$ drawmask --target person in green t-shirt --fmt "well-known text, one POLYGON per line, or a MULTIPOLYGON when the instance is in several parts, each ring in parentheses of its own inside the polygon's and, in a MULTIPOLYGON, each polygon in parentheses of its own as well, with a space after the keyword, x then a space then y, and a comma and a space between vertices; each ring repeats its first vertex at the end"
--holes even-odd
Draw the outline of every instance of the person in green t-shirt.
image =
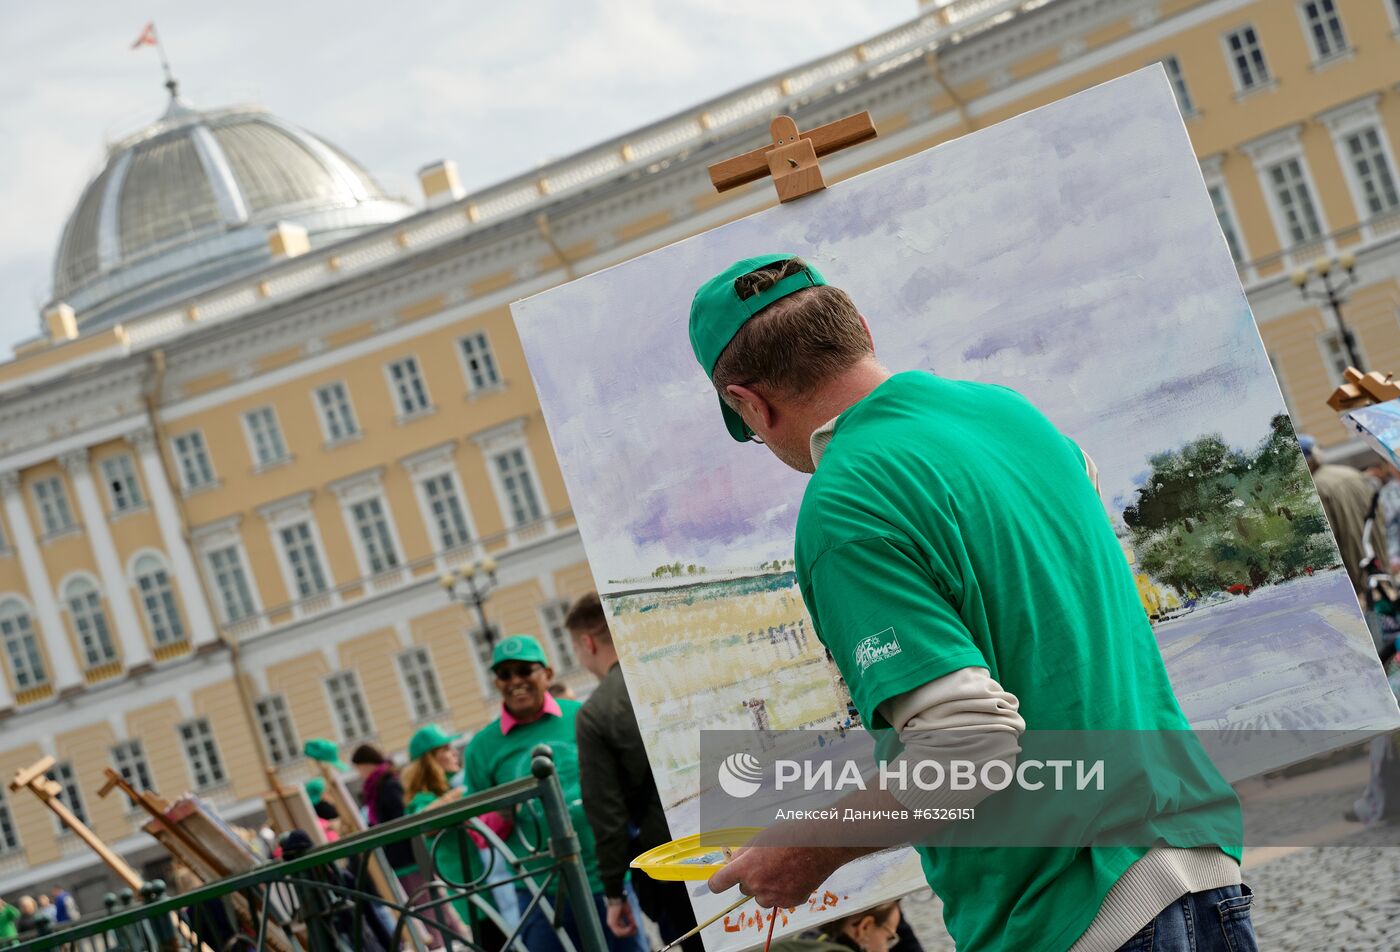
MULTIPOLYGON (((697 290, 690 313, 691 348, 717 391, 725 425, 734 440, 760 442, 789 467, 811 475, 799 512, 795 543, 796 576, 804 602, 867 727, 896 736, 911 760, 948 760, 950 752, 976 750, 975 762, 1011 771, 1024 744, 1052 732, 1120 732, 1143 738, 1171 736, 1187 753, 1164 770, 1159 761, 1113 783, 1083 818, 1066 811, 1059 819, 1128 818, 1151 835, 1111 845, 997 845, 968 848, 917 839, 927 883, 945 900, 944 921, 961 952, 1112 952, 1154 934, 1154 949, 1243 952, 1256 948, 1249 917, 1250 891, 1241 882, 1238 800, 1196 742, 1175 698, 1130 570, 1096 490, 1094 464, 1029 402, 1006 387, 943 379, 925 371, 892 374, 876 360, 870 328, 850 298, 800 258, 781 253, 738 261, 697 290)), ((765 907, 799 905, 840 866, 879 847, 770 845, 739 852, 709 883, 719 893, 737 884, 765 907)), ((878 791, 853 802, 872 811, 918 804, 919 793, 878 791)), ((984 786, 932 801, 941 809, 969 808, 992 792, 984 786)))
POLYGON ((20 910, 0 897, 0 947, 18 943, 18 921, 21 916, 20 910))
MULTIPOLYGON (((575 700, 555 698, 548 689, 554 675, 539 641, 527 635, 513 635, 498 642, 493 648, 491 671, 503 701, 500 716, 474 734, 465 751, 465 774, 468 791, 475 792, 531 775, 532 750, 541 743, 549 746, 571 820, 600 921, 606 920, 606 903, 591 829, 581 803, 578 753, 575 723, 581 704, 575 700)), ((533 802, 517 812, 515 825, 507 844, 518 858, 538 853, 547 831, 543 817, 533 802)), ((547 919, 536 909, 525 921, 520 934, 529 952, 558 952, 562 947, 547 919)), ((642 952, 645 948, 639 934, 620 938, 606 928, 602 930, 611 952, 642 952)), ((572 910, 565 908, 565 927, 576 946, 579 940, 572 910)), ((527 890, 518 886, 517 893, 522 915, 531 898, 527 890)), ((547 866, 551 861, 546 852, 533 865, 547 866)))

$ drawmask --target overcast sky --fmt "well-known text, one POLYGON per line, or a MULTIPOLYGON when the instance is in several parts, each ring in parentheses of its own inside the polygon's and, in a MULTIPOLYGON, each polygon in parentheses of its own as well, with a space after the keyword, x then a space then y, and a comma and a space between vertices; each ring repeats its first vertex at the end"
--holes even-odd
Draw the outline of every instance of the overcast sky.
POLYGON ((362 162, 389 191, 419 200, 415 170, 439 158, 456 159, 468 190, 490 184, 796 63, 848 46, 917 15, 917 0, 767 0, 760 6, 721 0, 535 0, 528 2, 366 2, 362 0, 218 3, 164 0, 39 4, 0 1, 0 325, 0 358, 7 359, 13 342, 33 335, 51 288, 51 262, 63 225, 84 184, 102 165, 106 143, 158 117, 166 100, 155 49, 130 49, 146 22, 154 18, 185 97, 199 107, 251 101, 332 141, 362 162))

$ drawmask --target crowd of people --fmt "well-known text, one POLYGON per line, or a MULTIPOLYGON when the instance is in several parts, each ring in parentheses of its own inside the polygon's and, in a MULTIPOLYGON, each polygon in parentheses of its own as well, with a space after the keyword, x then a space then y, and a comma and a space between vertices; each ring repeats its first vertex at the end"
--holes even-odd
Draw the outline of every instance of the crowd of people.
POLYGON ((44 923, 53 928, 59 924, 75 921, 79 915, 77 906, 72 896, 60 886, 53 886, 48 893, 41 893, 36 897, 28 895, 21 896, 13 905, 0 898, 0 946, 15 944, 32 934, 39 932, 44 923))

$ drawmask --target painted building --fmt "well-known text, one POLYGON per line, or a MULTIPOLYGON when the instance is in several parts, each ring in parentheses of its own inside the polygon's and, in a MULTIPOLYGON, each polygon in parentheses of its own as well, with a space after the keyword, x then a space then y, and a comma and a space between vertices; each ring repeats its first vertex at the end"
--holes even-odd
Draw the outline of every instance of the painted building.
MULTIPOLYGON (((233 817, 254 810, 269 766, 290 783, 307 774, 299 744, 313 735, 401 750, 414 726, 429 719, 471 730, 491 717, 482 631, 437 583, 443 572, 491 555, 501 580, 486 609, 494 628, 540 634, 561 671, 572 672, 561 606, 592 583, 507 306, 509 302, 773 204, 768 181, 717 196, 705 166, 763 143, 770 116, 787 111, 805 128, 869 108, 880 138, 822 160, 829 183, 915 152, 1152 63, 1165 63, 1268 349, 1298 423, 1338 454, 1348 438, 1322 403, 1339 378, 1343 349, 1330 315, 1303 301, 1289 275, 1323 255, 1354 254, 1358 279, 1345 312, 1369 367, 1400 370, 1400 199, 1394 145, 1400 133, 1400 0, 955 0, 888 31, 481 191, 466 195, 448 160, 423 168, 421 207, 384 196, 370 174, 328 141, 250 107, 202 110, 174 100, 161 120, 118 143, 79 198, 56 252, 53 301, 42 313, 43 335, 20 346, 0 377, 0 775, 52 753, 68 799, 103 837, 140 861, 148 842, 123 804, 96 796, 107 765, 168 795, 196 788, 233 817)), ((93 892, 106 887, 86 851, 35 803, 7 793, 0 801, 0 893, 60 881, 93 892)))

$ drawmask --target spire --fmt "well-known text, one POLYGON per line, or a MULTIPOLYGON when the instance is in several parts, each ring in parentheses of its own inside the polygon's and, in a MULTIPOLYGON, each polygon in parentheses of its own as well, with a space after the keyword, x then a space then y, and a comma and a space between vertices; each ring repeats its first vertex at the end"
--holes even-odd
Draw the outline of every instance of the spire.
POLYGON ((156 30, 154 22, 150 21, 138 38, 132 45, 133 50, 146 46, 153 46, 157 49, 160 62, 165 79, 164 86, 168 90, 171 101, 170 106, 167 110, 167 116, 185 107, 179 102, 178 89, 178 84, 173 75, 162 43, 156 30))

